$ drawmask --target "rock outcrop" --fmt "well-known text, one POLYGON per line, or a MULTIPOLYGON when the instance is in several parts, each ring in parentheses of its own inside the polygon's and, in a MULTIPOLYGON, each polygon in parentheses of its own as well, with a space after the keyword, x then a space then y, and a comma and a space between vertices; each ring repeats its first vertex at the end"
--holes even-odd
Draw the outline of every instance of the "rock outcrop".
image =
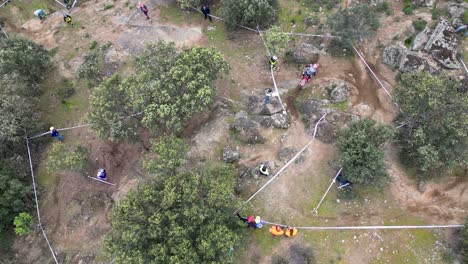
POLYGON ((227 163, 234 163, 239 161, 240 157, 238 150, 234 150, 231 146, 225 146, 222 151, 223 161, 227 163))
POLYGON ((418 51, 423 50, 427 42, 428 42, 431 31, 430 30, 427 26, 424 30, 417 34, 415 38, 413 40, 410 49, 413 51, 418 51))
POLYGON ((398 67, 402 58, 404 53, 402 48, 397 46, 388 46, 384 49, 382 59, 385 64, 395 67, 398 67))
POLYGON ((303 64, 310 63, 316 63, 318 60, 321 52, 319 49, 312 45, 307 43, 302 43, 296 47, 292 52, 292 56, 295 62, 303 64))
POLYGON ((442 19, 439 23, 430 37, 424 48, 424 50, 431 54, 432 58, 443 66, 449 69, 459 69, 460 66, 456 58, 457 49, 459 41, 457 37, 450 31, 453 29, 450 23, 446 20, 442 19))
POLYGON ((416 72, 422 70, 424 70, 432 72, 436 72, 436 69, 435 69, 431 67, 430 66, 425 58, 419 56, 417 53, 413 52, 407 51, 404 55, 400 63, 399 68, 400 72, 405 73, 416 72))
POLYGON ((239 140, 245 143, 253 144, 258 143, 263 143, 267 140, 259 133, 259 124, 251 119, 246 112, 242 110, 238 112, 235 116, 233 124, 231 125, 231 129, 235 131, 239 140))

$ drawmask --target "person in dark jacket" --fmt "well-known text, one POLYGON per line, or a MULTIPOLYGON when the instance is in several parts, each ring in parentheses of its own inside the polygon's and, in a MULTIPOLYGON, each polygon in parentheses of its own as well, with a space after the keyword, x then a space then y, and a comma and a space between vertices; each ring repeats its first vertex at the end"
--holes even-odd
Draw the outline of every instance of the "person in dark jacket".
POLYGON ((148 8, 141 2, 139 2, 138 6, 141 11, 142 11, 148 21, 151 18, 148 15, 148 8))
POLYGON ((63 138, 60 134, 54 127, 50 127, 51 135, 51 137, 56 137, 59 141, 63 142, 63 138))
POLYGON ((210 10, 208 5, 203 5, 201 8, 202 13, 204 14, 206 20, 208 18, 210 21, 211 23, 212 19, 210 15, 210 10))

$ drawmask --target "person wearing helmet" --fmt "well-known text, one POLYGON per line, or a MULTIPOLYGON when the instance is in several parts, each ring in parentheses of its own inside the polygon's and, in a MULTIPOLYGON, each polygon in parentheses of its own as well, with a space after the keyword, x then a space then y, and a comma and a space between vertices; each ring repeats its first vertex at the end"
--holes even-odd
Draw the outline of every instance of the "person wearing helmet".
POLYGON ((44 11, 45 10, 39 9, 35 11, 34 10, 34 15, 35 15, 41 20, 43 20, 44 19, 46 15, 44 11))
POLYGON ((272 69, 275 69, 276 67, 277 62, 278 60, 277 56, 272 56, 269 61, 269 63, 272 69))
POLYGON ((269 230, 272 235, 275 236, 280 236, 284 234, 284 230, 279 226, 275 225, 273 225, 269 230))
POLYGON ((287 227, 285 232, 285 236, 287 237, 291 237, 296 235, 298 231, 295 227, 287 227))
POLYGON ((71 24, 72 28, 73 26, 72 21, 72 17, 68 14, 63 14, 64 23, 65 21, 67 24, 71 24))
POLYGON ((141 2, 138 3, 138 8, 142 11, 148 21, 151 18, 148 15, 148 8, 141 2))
POLYGON ((59 141, 63 142, 63 138, 60 134, 54 127, 50 127, 51 135, 51 137, 56 137, 59 141))
POLYGON ((96 178, 100 179, 101 180, 106 181, 107 179, 107 174, 105 169, 101 168, 98 171, 96 178))
POLYGON ((319 64, 307 64, 305 69, 303 75, 306 75, 309 79, 312 75, 315 76, 317 75, 317 69, 319 66, 319 64))
POLYGON ((205 16, 205 20, 208 19, 209 19, 210 22, 212 22, 212 19, 210 14, 210 10, 208 5, 202 5, 201 10, 201 11, 204 15, 205 16))

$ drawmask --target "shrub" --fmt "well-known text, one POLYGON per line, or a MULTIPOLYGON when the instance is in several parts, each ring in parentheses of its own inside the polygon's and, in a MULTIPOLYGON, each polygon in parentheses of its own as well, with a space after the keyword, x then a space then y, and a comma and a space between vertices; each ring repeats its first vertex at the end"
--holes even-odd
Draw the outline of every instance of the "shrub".
POLYGON ((315 264, 316 260, 312 248, 303 246, 299 244, 294 244, 289 247, 290 261, 293 263, 314 264, 315 264))
POLYGON ((288 46, 289 40, 290 42, 290 36, 280 31, 282 30, 277 26, 274 26, 268 30, 264 35, 265 44, 267 48, 271 53, 273 55, 278 55, 284 52, 288 46))
POLYGON ((279 6, 278 0, 223 0, 221 12, 225 22, 227 29, 232 30, 236 29, 236 24, 238 24, 254 28, 258 26, 264 28, 272 24, 276 20, 277 16, 277 10, 279 6))
POLYGON ((174 173, 181 165, 185 163, 186 159, 186 154, 188 150, 188 146, 183 140, 171 135, 160 138, 160 140, 152 142, 151 152, 152 154, 145 157, 144 162, 144 169, 153 174, 157 174, 161 173, 165 174, 174 173), (153 156, 156 155, 156 158, 153 156))
POLYGON ((413 26, 417 32, 424 30, 424 29, 426 26, 427 22, 425 20, 419 19, 417 20, 415 20, 412 22, 413 26))
POLYGON ((404 0, 403 12, 405 15, 409 15, 413 14, 414 7, 414 3, 413 5, 412 0, 404 0))
POLYGON ((348 9, 340 10, 335 13, 329 17, 328 22, 333 34, 341 37, 341 41, 345 43, 348 46, 353 44, 357 41, 360 41, 367 37, 371 36, 375 33, 379 26, 379 22, 375 13, 368 5, 360 5, 348 9))
POLYGON ((396 99, 403 113, 397 119, 406 125, 399 129, 398 137, 401 147, 401 159, 407 165, 416 167, 420 177, 426 177, 438 175, 442 175, 445 171, 461 165, 465 166, 468 159, 468 94, 458 92, 459 83, 456 79, 446 76, 432 75, 428 72, 403 74, 398 78, 395 93, 396 99))
POLYGON ((83 58, 83 62, 77 70, 76 74, 79 79, 89 86, 93 86, 102 81, 102 75, 101 71, 104 65, 104 56, 106 51, 110 47, 111 43, 110 42, 102 46, 98 49, 94 49, 85 54, 83 58))
POLYGON ((19 213, 19 215, 15 217, 14 221, 15 229, 15 233, 19 235, 24 235, 32 233, 33 229, 33 220, 31 215, 27 213, 21 212, 23 213, 19 213))
POLYGON ((47 167, 50 172, 54 172, 60 170, 70 170, 78 172, 83 172, 88 162, 87 156, 89 151, 84 147, 80 146, 76 147, 71 147, 59 142, 53 144, 49 152, 48 158, 47 167))
POLYGON ((355 54, 352 47, 349 43, 336 38, 333 38, 330 42, 330 43, 327 49, 330 54, 334 56, 341 57, 351 57, 355 54))
POLYGON ((375 121, 368 119, 364 119, 350 123, 348 128, 342 129, 339 133, 337 144, 339 154, 339 159, 343 167, 344 175, 350 182, 358 184, 370 185, 370 184, 380 186, 388 181, 389 177, 385 169, 383 145, 385 142, 393 137, 393 132, 389 127, 381 125, 376 125, 375 121))
POLYGON ((392 14, 392 11, 388 3, 389 2, 383 1, 385 2, 379 3, 376 6, 375 4, 374 10, 379 13, 384 13, 389 16, 390 15, 392 14))
POLYGON ((282 256, 278 255, 273 255, 271 259, 271 264, 289 264, 289 260, 286 258, 282 256))
POLYGON ((460 247, 460 251, 462 258, 462 263, 467 263, 468 261, 468 217, 465 221, 465 223, 464 227, 461 232, 460 247))

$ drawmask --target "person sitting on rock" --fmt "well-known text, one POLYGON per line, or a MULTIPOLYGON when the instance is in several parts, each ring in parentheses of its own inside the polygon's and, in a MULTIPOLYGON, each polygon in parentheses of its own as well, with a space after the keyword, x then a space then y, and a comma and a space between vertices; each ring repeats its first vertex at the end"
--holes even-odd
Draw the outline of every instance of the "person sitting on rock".
POLYGON ((338 189, 342 189, 346 187, 349 187, 352 183, 345 179, 341 173, 337 176, 337 178, 336 179, 339 184, 339 185, 338 189))
POLYGON ((98 178, 100 180, 106 181, 107 179, 107 174, 105 169, 101 168, 100 170, 99 168, 96 178, 98 178))
POLYGON ((298 231, 295 227, 287 227, 285 232, 285 236, 288 237, 292 237, 296 235, 298 231))
POLYGON ((268 177, 269 175, 268 165, 266 165, 262 163, 260 166, 259 170, 260 174, 261 174, 268 177))
POLYGON ((280 236, 284 234, 284 231, 280 226, 274 225, 269 229, 269 232, 274 236, 280 236))

